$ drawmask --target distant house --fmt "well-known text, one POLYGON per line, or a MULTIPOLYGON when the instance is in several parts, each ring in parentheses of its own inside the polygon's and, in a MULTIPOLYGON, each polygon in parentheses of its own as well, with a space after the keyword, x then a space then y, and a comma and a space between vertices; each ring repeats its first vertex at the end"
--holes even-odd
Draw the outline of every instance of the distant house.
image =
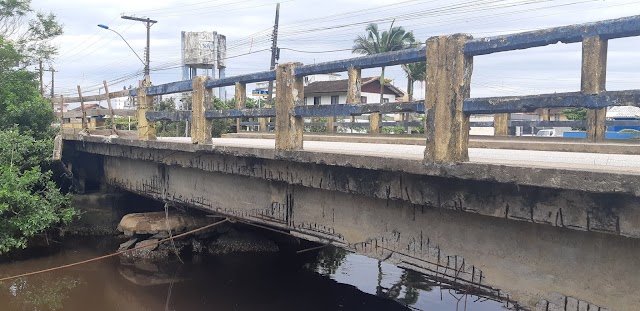
MULTIPOLYGON (((607 119, 625 121, 640 120, 640 107, 628 106, 616 106, 614 107, 610 107, 607 109, 606 116, 607 119)), ((614 132, 619 132, 620 130, 629 129, 640 130, 640 126, 609 126, 607 131, 614 132)))
MULTIPOLYGON (((104 119, 104 115, 97 116, 87 115, 88 122, 87 127, 90 129, 98 129, 104 127, 105 120, 104 119)), ((82 128, 82 117, 78 116, 70 118, 65 116, 65 121, 64 128, 82 128)), ((84 110, 86 111, 96 109, 109 109, 106 107, 104 107, 97 103, 93 103, 91 104, 84 104, 84 110)), ((82 106, 80 106, 75 108, 68 110, 68 112, 82 112, 82 106)))
MULTIPOLYGON (((305 105, 324 105, 345 104, 348 87, 348 79, 343 79, 339 80, 316 81, 310 82, 305 85, 304 92, 305 97, 304 100, 305 105)), ((362 79, 360 103, 364 104, 369 103, 379 103, 380 95, 380 88, 379 77, 370 77, 362 79)), ((387 84, 384 88, 384 102, 395 102, 402 99, 405 95, 403 91, 391 84, 387 84)))

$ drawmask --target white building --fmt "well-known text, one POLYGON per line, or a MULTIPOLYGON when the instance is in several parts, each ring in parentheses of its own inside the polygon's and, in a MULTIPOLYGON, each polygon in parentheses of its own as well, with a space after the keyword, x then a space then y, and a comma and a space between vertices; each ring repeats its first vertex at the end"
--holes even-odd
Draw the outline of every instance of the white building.
MULTIPOLYGON (((331 77, 320 77, 325 75, 307 76, 304 92, 305 97, 304 99, 305 105, 320 105, 345 104, 346 100, 348 85, 348 79, 342 79, 338 80, 339 75, 331 75, 331 77)), ((379 77, 362 78, 361 94, 360 103, 379 103, 380 99, 380 88, 379 77)), ((400 100, 406 95, 403 91, 388 83, 384 88, 384 102, 395 102, 400 100)))

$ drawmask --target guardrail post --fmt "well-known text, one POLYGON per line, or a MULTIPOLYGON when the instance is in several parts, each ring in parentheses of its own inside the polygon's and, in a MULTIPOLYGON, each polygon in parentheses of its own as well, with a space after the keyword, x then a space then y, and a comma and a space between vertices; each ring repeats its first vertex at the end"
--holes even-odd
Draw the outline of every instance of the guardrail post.
POLYGON ((138 123, 137 127, 138 137, 141 140, 156 140, 155 122, 147 120, 146 115, 147 111, 152 108, 153 104, 153 96, 147 96, 146 93, 147 87, 143 86, 138 89, 137 98, 138 102, 137 115, 138 123))
POLYGON ((291 115, 291 110, 297 105, 303 105, 304 97, 304 89, 303 78, 295 76, 295 68, 302 65, 301 63, 285 63, 277 66, 276 71, 276 113, 275 148, 279 151, 286 151, 301 150, 303 147, 303 137, 304 119, 301 117, 295 117, 291 115))
MULTIPOLYGON (((246 105, 246 83, 236 82, 235 85, 235 95, 236 109, 244 109, 246 105)), ((237 133, 241 132, 241 124, 242 118, 237 118, 236 121, 236 131, 237 133)))
POLYGON ((494 136, 509 136, 509 124, 511 117, 510 113, 500 113, 494 115, 494 136))
POLYGON ((82 129, 87 129, 87 124, 86 111, 80 85, 77 85, 78 95, 79 93, 79 98, 81 106, 82 118, 81 122, 82 126, 82 129))
POLYGON ((469 121, 469 116, 463 113, 463 100, 470 97, 470 83, 473 66, 473 57, 464 55, 463 49, 466 41, 470 40, 472 36, 461 34, 433 37, 427 40, 426 55, 427 68, 425 109, 426 119, 426 138, 425 163, 447 163, 468 161, 469 121))
MULTIPOLYGON (((360 103, 361 91, 361 69, 353 67, 348 67, 348 87, 347 94, 346 103, 349 104, 355 105, 360 103)), ((353 130, 354 123, 355 117, 351 116, 351 130, 353 130)))
POLYGON ((212 144, 212 138, 211 133, 212 121, 205 119, 206 103, 205 99, 207 91, 206 92, 205 84, 208 79, 206 76, 195 76, 192 81, 192 118, 191 140, 193 144, 212 144))
POLYGON ((114 112, 112 105, 111 100, 110 94, 108 89, 108 85, 106 81, 107 80, 103 80, 103 83, 105 91, 105 95, 109 110, 110 110, 110 115, 112 128, 114 135, 116 131, 116 126, 114 112))
MULTIPOLYGON (((582 44, 582 61, 581 84, 581 91, 585 94, 598 94, 606 90, 606 69, 608 41, 598 36, 584 38, 582 44)), ((591 142, 599 142, 605 139, 606 126, 605 124, 607 107, 595 109, 588 109, 587 114, 587 127, 586 132, 587 140, 591 142)))

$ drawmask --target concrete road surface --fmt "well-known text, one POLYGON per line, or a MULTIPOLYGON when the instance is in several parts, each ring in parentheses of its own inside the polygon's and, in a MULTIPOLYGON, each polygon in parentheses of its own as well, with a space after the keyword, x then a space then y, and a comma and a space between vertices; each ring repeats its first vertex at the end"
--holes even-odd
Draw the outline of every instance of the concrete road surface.
MULTIPOLYGON (((489 149, 469 148, 470 162, 513 166, 528 167, 553 168, 592 171, 602 171, 632 174, 640 174, 640 155, 603 154, 589 153, 540 151, 500 149, 489 149)), ((304 141, 304 150, 310 152, 359 155, 419 160, 423 160, 424 146, 340 142, 304 141)), ((275 149, 274 139, 230 138, 214 138, 212 142, 214 146, 243 147, 266 149, 275 149)), ((173 138, 159 138, 157 140, 186 143, 191 143, 190 138, 180 137, 173 138)))

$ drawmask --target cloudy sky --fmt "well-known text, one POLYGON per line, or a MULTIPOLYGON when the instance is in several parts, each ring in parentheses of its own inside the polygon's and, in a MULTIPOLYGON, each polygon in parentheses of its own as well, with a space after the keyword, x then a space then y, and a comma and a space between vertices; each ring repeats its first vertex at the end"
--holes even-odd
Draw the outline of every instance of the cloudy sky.
MULTIPOLYGON (((121 33, 139 54, 143 57, 146 29, 142 23, 120 19, 122 14, 153 18, 159 22, 152 27, 151 57, 152 81, 157 84, 180 80, 180 31, 216 31, 227 36, 228 53, 227 76, 242 74, 269 69, 271 32, 276 0, 136 0, 54 0, 33 0, 33 8, 55 13, 65 26, 65 34, 56 40, 61 53, 53 65, 56 70, 56 94, 76 95, 76 85, 81 85, 85 94, 97 94, 103 79, 109 82, 111 91, 135 84, 142 76, 143 65, 115 33, 98 28, 96 24, 106 24, 121 33)), ((480 37, 630 16, 640 14, 640 1, 623 0, 335 0, 281 0, 279 46, 282 50, 280 62, 298 61, 307 64, 352 57, 350 49, 356 36, 363 33, 368 22, 376 22, 385 30, 395 18, 395 24, 413 32, 422 42, 431 36, 461 32, 480 37)), ((475 57, 472 90, 472 97, 578 91, 580 86, 580 44, 558 44, 547 47, 475 57)), ((609 43, 608 90, 639 88, 640 82, 640 38, 616 39, 609 43)), ((401 89, 406 89, 406 78, 399 67, 391 67, 386 75, 401 89)), ((379 70, 364 71, 363 76, 379 75, 379 70)), ((416 93, 423 93, 420 85, 416 83, 416 93)))

